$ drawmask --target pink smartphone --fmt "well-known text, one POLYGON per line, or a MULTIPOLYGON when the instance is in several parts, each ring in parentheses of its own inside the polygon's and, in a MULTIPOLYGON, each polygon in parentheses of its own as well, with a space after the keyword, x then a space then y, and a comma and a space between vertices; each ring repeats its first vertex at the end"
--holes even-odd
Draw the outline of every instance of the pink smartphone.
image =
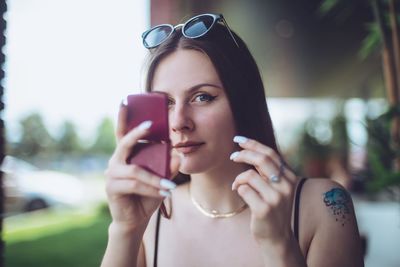
POLYGON ((168 99, 166 95, 161 93, 146 93, 144 94, 138 94, 128 95, 127 100, 127 109, 128 107, 127 121, 128 131, 137 126, 143 122, 149 120, 153 122, 148 135, 133 147, 131 155, 128 157, 127 162, 132 164, 136 164, 163 178, 171 178, 170 170, 171 150, 171 145, 169 137, 168 114, 168 99))

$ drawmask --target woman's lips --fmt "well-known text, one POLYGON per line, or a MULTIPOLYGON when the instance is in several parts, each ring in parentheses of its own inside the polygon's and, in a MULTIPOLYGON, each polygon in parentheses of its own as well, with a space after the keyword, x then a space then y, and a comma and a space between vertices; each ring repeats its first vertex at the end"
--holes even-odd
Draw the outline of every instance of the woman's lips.
POLYGON ((205 143, 199 142, 186 142, 184 143, 179 143, 173 146, 173 148, 177 150, 179 152, 184 154, 188 154, 196 151, 205 143))

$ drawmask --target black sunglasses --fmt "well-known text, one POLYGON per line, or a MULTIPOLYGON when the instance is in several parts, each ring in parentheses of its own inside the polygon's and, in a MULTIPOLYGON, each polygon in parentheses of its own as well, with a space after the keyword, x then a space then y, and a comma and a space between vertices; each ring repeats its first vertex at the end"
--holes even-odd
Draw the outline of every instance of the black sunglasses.
POLYGON ((166 40, 174 31, 177 27, 182 27, 182 34, 187 38, 193 39, 202 37, 210 31, 215 24, 220 21, 224 24, 233 40, 238 48, 239 46, 232 33, 227 23, 222 14, 202 14, 194 17, 190 19, 183 24, 179 24, 175 26, 168 24, 164 24, 158 25, 146 31, 142 34, 143 44, 148 49, 154 48, 158 46, 166 40))

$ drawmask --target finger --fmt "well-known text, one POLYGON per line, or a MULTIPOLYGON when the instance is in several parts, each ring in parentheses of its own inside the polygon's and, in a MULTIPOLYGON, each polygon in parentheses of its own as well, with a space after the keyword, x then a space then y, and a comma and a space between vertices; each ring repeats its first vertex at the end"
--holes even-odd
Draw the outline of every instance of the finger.
POLYGON ((159 198, 163 198, 170 195, 170 192, 165 190, 161 190, 143 183, 137 180, 129 179, 115 179, 107 183, 106 190, 107 194, 109 197, 126 195, 133 194, 144 196, 159 198))
POLYGON ((260 176, 258 172, 253 169, 250 169, 244 172, 243 172, 236 177, 232 185, 232 190, 237 190, 238 187, 245 184, 249 185, 260 194, 263 199, 268 202, 275 203, 279 200, 279 193, 285 196, 287 195, 291 195, 294 187, 293 184, 285 179, 283 179, 278 183, 272 183, 268 182, 260 176))
POLYGON ((269 208, 270 208, 268 204, 264 202, 258 194, 258 193, 253 190, 249 185, 241 185, 238 189, 238 193, 246 203, 249 207, 254 215, 259 218, 263 217, 268 212, 269 208))
POLYGON ((241 136, 235 136, 233 140, 234 142, 239 144, 240 147, 244 149, 253 151, 266 155, 271 158, 278 167, 281 163, 281 157, 276 151, 269 147, 257 141, 256 140, 241 136))
MULTIPOLYGON (((272 201, 272 202, 276 201, 279 195, 280 188, 275 188, 276 186, 268 182, 259 175, 259 173, 252 169, 250 169, 238 175, 232 185, 232 190, 236 190, 242 185, 249 185, 256 191, 257 191, 264 200, 265 201, 272 201)), ((288 184, 288 182, 280 181, 284 183, 288 184)))
POLYGON ((116 133, 117 141, 118 141, 124 136, 127 131, 127 111, 127 107, 122 101, 119 109, 117 125, 116 129, 116 133))
POLYGON ((237 190, 238 186, 244 184, 246 184, 251 177, 258 176, 259 176, 259 173, 253 169, 249 169, 239 174, 235 179, 232 185, 232 190, 237 190))
POLYGON ((247 150, 243 150, 235 152, 229 157, 229 158, 235 162, 239 162, 244 163, 255 166, 259 173, 264 177, 268 179, 271 175, 278 175, 279 171, 279 169, 277 165, 268 157, 270 156, 255 151, 247 150))
POLYGON ((114 166, 106 171, 106 175, 111 178, 114 177, 118 179, 127 179, 136 180, 141 182, 156 189, 166 189, 170 190, 175 189, 177 185, 173 182, 165 178, 161 178, 151 173, 137 165, 132 164, 127 166, 127 164, 123 165, 114 166))
POLYGON ((276 165, 276 161, 271 160, 270 156, 258 152, 245 149, 245 150, 238 151, 231 154, 230 158, 235 162, 242 162, 251 165, 255 166, 258 171, 259 171, 261 175, 269 179, 272 175, 276 175, 280 178, 286 178, 293 184, 295 184, 297 180, 297 176, 289 169, 283 161, 280 162, 280 165, 276 165))
POLYGON ((271 148, 253 139, 248 138, 243 136, 235 136, 233 140, 234 142, 239 144, 240 147, 247 150, 251 150, 259 152, 259 153, 267 155, 280 169, 280 174, 285 176, 290 179, 293 183, 297 181, 297 177, 294 173, 292 169, 287 165, 285 161, 282 157, 281 155, 271 148))
POLYGON ((275 204, 279 201, 279 193, 277 189, 272 187, 272 185, 264 180, 259 176, 256 176, 249 179, 247 184, 251 186, 261 197, 264 201, 268 203, 275 204))
POLYGON ((138 141, 140 139, 148 134, 152 125, 152 121, 144 121, 121 138, 118 144, 114 153, 115 156, 118 161, 123 161, 124 163, 126 159, 127 159, 130 154, 133 147, 138 141))

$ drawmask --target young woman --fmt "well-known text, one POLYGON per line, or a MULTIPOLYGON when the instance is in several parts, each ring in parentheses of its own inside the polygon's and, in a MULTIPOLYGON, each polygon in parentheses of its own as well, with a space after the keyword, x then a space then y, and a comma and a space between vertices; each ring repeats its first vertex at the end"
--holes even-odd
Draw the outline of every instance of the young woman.
POLYGON ((106 171, 108 179, 106 188, 112 219, 109 229, 108 245, 102 263, 102 267, 143 266, 261 266, 357 267, 363 266, 358 229, 351 200, 348 194, 342 187, 328 179, 301 179, 285 164, 278 151, 265 98, 263 84, 256 64, 244 42, 229 29, 222 15, 204 14, 192 18, 183 25, 162 25, 153 28, 143 34, 143 43, 150 51, 146 90, 167 93, 169 100, 170 137, 173 145, 173 171, 182 183, 178 185, 162 177, 158 177, 137 166, 126 164, 126 159, 138 140, 147 134, 152 122, 147 121, 125 134, 126 107, 121 105, 117 130, 118 144, 106 171), (158 209, 163 201, 171 218, 161 217, 158 209))

